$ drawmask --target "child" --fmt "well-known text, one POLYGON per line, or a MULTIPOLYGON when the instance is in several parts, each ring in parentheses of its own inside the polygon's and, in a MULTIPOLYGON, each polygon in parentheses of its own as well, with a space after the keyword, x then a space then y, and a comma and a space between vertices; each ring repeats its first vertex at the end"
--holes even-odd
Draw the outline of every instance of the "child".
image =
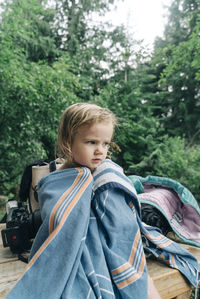
POLYGON ((65 110, 62 116, 58 132, 58 154, 60 158, 64 158, 65 162, 62 169, 83 166, 88 167, 93 172, 96 167, 105 160, 112 139, 114 128, 117 122, 115 115, 108 109, 100 107, 94 104, 84 103, 80 103, 72 105, 65 110))
MULTIPOLYGON (((117 124, 117 120, 114 114, 109 110, 93 104, 85 103, 77 103, 79 104, 74 104, 68 107, 64 112, 61 119, 58 132, 58 156, 66 161, 60 169, 82 166, 86 166, 93 172, 97 166, 103 162, 106 158, 113 135, 115 126, 117 124)), ((153 281, 148 275, 148 284, 149 288, 148 293, 148 298, 156 299, 160 297, 153 283, 153 281)))

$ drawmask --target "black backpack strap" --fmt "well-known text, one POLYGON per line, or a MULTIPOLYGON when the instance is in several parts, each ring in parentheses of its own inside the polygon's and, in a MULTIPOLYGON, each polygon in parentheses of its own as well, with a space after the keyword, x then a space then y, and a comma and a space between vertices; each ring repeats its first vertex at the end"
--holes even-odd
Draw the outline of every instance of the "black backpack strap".
POLYGON ((21 183, 20 182, 19 198, 21 202, 26 202, 29 197, 30 188, 32 181, 32 166, 36 166, 37 165, 41 166, 46 164, 47 162, 48 164, 48 160, 44 159, 39 159, 28 165, 26 167, 22 176, 21 183))
POLYGON ((56 160, 54 160, 50 162, 49 165, 49 171, 52 172, 56 170, 56 160))

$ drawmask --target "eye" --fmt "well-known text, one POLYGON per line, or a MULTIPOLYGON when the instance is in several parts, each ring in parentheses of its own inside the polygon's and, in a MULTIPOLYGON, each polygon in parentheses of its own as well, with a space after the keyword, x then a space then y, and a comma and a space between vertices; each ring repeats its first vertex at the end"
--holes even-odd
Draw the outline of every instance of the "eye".
POLYGON ((90 140, 86 141, 87 144, 91 144, 94 145, 95 143, 95 141, 90 140))

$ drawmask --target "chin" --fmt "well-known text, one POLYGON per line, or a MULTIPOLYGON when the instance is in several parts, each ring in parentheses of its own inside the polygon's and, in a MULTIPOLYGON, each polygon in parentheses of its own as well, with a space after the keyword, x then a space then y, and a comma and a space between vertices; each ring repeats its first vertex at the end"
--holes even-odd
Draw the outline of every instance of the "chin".
POLYGON ((89 168, 91 171, 92 172, 97 168, 99 164, 94 167, 93 165, 93 167, 89 167, 89 168))

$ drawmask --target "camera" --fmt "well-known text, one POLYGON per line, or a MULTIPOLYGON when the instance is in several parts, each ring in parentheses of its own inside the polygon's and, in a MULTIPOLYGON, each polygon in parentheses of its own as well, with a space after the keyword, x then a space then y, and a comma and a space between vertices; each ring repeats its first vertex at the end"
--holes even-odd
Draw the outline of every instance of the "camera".
POLYGON ((30 249, 32 244, 32 240, 36 235, 39 228, 42 222, 41 217, 40 210, 36 210, 32 213, 29 212, 26 206, 18 207, 17 201, 9 201, 6 207, 7 213, 6 224, 6 228, 1 231, 3 243, 3 247, 10 247, 11 252, 20 254, 30 249))

